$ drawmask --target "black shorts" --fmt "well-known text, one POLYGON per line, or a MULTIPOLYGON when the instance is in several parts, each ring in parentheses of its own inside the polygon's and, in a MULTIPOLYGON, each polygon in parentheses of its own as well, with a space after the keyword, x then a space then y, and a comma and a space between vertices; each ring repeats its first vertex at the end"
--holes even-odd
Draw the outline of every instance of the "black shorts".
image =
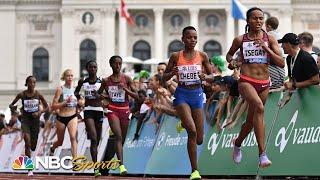
POLYGON ((21 122, 21 126, 22 132, 30 135, 31 141, 34 141, 36 143, 38 139, 38 136, 40 128, 40 120, 37 118, 30 117, 26 116, 23 116, 21 122))
POLYGON ((87 110, 85 110, 84 113, 84 120, 88 119, 89 118, 93 119, 95 122, 99 122, 102 123, 103 121, 104 116, 103 111, 87 110))
POLYGON ((57 120, 62 123, 66 126, 67 126, 70 121, 76 117, 77 117, 77 114, 73 114, 75 115, 65 117, 57 115, 57 120))

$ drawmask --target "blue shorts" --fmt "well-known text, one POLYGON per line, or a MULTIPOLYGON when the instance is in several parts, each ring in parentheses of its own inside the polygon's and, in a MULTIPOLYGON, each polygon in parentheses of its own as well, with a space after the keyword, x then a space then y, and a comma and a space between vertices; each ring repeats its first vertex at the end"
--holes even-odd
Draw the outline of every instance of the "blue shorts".
POLYGON ((178 86, 174 94, 175 99, 174 99, 173 103, 174 107, 184 103, 188 104, 192 110, 194 109, 203 108, 203 100, 204 102, 203 94, 203 90, 201 87, 196 89, 189 89, 179 86, 178 86))

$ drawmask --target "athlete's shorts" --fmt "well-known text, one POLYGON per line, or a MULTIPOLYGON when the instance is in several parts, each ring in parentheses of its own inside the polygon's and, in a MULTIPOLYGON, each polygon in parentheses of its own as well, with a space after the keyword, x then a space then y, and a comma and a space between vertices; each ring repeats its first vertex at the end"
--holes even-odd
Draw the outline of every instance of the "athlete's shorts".
POLYGON ((89 119, 87 118, 92 118, 95 122, 99 122, 101 123, 103 122, 104 114, 103 116, 103 111, 86 110, 85 110, 84 113, 84 120, 89 119))
POLYGON ((203 108, 203 102, 204 100, 203 95, 203 91, 201 87, 199 88, 193 89, 189 89, 179 86, 178 86, 175 91, 174 96, 175 98, 173 102, 173 106, 175 107, 181 104, 185 103, 189 105, 192 110, 194 109, 203 108))
POLYGON ((239 83, 240 82, 246 82, 252 85, 255 89, 257 93, 260 93, 265 90, 269 88, 270 84, 270 80, 269 79, 265 80, 258 80, 244 75, 240 75, 239 83))
POLYGON ((77 114, 73 114, 75 115, 65 117, 57 115, 57 120, 62 123, 66 126, 67 126, 70 121, 76 117, 77 117, 77 114))
POLYGON ((40 120, 37 118, 23 116, 21 122, 21 126, 22 132, 30 135, 31 140, 31 144, 36 144, 38 139, 38 136, 40 128, 40 120))
POLYGON ((129 106, 121 107, 117 107, 112 105, 108 105, 108 111, 106 115, 107 115, 108 120, 115 120, 119 119, 121 124, 126 125, 130 124, 129 123, 129 119, 130 111, 129 106))

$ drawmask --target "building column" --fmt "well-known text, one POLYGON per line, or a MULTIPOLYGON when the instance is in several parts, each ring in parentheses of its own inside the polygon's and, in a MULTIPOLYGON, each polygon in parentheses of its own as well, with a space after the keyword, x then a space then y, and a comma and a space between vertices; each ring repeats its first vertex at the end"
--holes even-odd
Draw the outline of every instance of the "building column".
POLYGON ((199 31, 198 28, 199 24, 198 26, 198 20, 199 8, 191 8, 189 9, 190 17, 190 25, 196 28, 197 31, 199 31))
MULTIPOLYGON (((125 57, 128 56, 127 51, 127 22, 126 18, 122 17, 121 16, 119 13, 119 42, 118 44, 119 54, 121 57, 125 57)), ((119 11, 120 13, 120 10, 119 11)))
MULTIPOLYGON (((193 8, 195 7, 189 9, 190 17, 190 25, 194 27, 197 31, 198 32, 200 32, 198 28, 199 27, 198 18, 199 12, 199 8, 193 8)), ((198 49, 199 45, 198 44, 199 44, 198 42, 196 46, 195 49, 198 49)), ((197 33, 198 37, 198 41, 199 39, 199 33, 197 33)))
POLYGON ((154 44, 155 50, 155 55, 154 57, 159 60, 163 60, 164 59, 163 42, 163 11, 165 11, 161 8, 156 8, 152 10, 154 10, 155 20, 154 36, 155 36, 154 44))
POLYGON ((226 32, 225 36, 226 40, 227 44, 226 42, 226 47, 223 53, 223 55, 224 53, 225 55, 231 46, 234 38, 235 38, 234 34, 235 36, 235 27, 234 18, 232 16, 231 11, 226 9, 226 29, 225 33, 226 32))
POLYGON ((100 68, 98 69, 99 71, 98 73, 103 76, 111 74, 112 70, 110 66, 109 65, 109 60, 111 56, 115 55, 115 25, 116 27, 115 21, 115 17, 116 9, 114 8, 105 8, 100 10, 101 12, 102 17, 103 21, 103 31, 102 36, 103 41, 102 42, 101 55, 102 58, 98 59, 97 60, 97 64, 98 62, 100 68))
POLYGON ((61 11, 61 15, 62 23, 61 27, 62 31, 61 40, 61 69, 57 71, 62 73, 64 70, 68 69, 72 69, 74 74, 74 77, 80 77, 80 64, 79 59, 77 59, 76 53, 78 53, 75 48, 76 47, 74 43, 75 41, 75 33, 73 25, 74 25, 74 21, 73 19, 74 13, 74 9, 63 9, 62 7, 61 11))

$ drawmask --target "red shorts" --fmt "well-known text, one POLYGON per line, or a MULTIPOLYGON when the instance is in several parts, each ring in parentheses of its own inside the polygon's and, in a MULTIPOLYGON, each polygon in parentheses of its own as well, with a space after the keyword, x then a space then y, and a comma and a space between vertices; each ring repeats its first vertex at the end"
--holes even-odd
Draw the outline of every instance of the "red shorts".
POLYGON ((130 111, 128 106, 123 107, 119 107, 111 105, 109 105, 108 107, 108 111, 109 110, 113 112, 109 112, 105 115, 107 115, 108 120, 120 120, 120 123, 124 125, 128 125, 129 123, 129 119, 130 111))
POLYGON ((269 88, 270 84, 270 80, 269 79, 265 80, 258 80, 244 75, 240 75, 240 79, 239 82, 246 82, 250 84, 254 87, 258 94, 259 93, 260 93, 265 90, 269 88))

